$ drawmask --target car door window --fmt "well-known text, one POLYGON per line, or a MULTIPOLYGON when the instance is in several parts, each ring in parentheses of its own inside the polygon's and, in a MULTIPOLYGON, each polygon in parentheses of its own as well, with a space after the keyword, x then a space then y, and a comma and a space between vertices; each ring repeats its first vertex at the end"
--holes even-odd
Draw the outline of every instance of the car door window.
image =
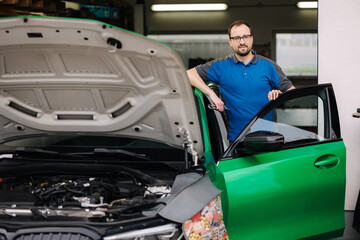
POLYGON ((266 131, 279 133, 284 136, 284 147, 290 147, 302 144, 326 141, 335 136, 330 126, 328 101, 327 99, 326 90, 322 89, 305 96, 290 96, 281 101, 280 100, 266 111, 261 114, 249 128, 247 133, 250 133, 260 131, 266 131))

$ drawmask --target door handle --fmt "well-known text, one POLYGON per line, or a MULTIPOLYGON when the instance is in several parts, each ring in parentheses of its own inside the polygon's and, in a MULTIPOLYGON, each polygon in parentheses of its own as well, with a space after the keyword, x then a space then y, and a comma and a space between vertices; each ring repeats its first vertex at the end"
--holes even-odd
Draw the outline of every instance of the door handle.
POLYGON ((333 155, 324 155, 320 157, 314 162, 315 167, 322 169, 326 169, 331 168, 337 166, 340 160, 337 156, 333 155))

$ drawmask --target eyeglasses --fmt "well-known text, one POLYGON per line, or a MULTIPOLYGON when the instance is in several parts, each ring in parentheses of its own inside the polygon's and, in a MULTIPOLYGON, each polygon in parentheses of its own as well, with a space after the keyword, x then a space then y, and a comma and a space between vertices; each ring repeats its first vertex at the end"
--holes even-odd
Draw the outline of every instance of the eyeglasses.
POLYGON ((240 36, 230 37, 230 39, 237 43, 239 43, 241 40, 242 38, 245 42, 248 41, 249 41, 252 36, 253 35, 245 35, 241 37, 240 36))

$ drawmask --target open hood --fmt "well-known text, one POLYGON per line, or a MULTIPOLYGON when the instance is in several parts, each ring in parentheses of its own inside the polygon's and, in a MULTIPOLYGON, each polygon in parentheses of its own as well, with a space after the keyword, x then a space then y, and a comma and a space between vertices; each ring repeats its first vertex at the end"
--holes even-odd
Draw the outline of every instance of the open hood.
POLYGON ((151 139, 180 147, 186 142, 191 144, 200 156, 202 152, 202 138, 192 90, 183 65, 176 52, 167 46, 143 36, 96 21, 35 17, 16 17, 0 19, 0 132, 0 142, 20 135, 49 134, 61 132, 73 132, 85 134, 108 134, 139 138, 151 139))

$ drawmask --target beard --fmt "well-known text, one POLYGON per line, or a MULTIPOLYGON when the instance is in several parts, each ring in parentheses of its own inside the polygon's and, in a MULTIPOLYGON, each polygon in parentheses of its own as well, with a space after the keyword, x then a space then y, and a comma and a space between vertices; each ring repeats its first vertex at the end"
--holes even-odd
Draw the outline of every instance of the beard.
POLYGON ((236 52, 239 56, 244 57, 248 55, 250 53, 251 49, 248 50, 244 52, 236 51, 238 52, 236 52))
POLYGON ((248 45, 243 45, 241 46, 245 46, 247 47, 246 51, 242 51, 238 49, 240 48, 234 48, 233 46, 233 51, 238 55, 242 57, 244 57, 248 55, 251 51, 251 48, 252 46, 249 47, 248 45))

